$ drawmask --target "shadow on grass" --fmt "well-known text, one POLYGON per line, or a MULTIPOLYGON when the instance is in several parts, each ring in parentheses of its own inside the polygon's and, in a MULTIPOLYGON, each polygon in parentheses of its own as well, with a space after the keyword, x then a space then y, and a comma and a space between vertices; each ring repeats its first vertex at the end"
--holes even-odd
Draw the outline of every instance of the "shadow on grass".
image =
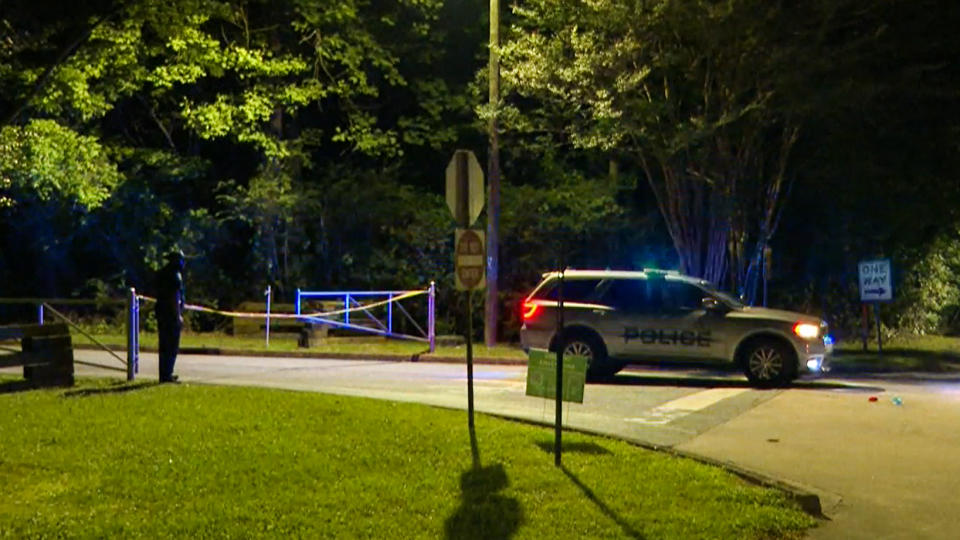
POLYGON ((597 497, 597 495, 572 472, 564 466, 560 466, 563 472, 583 493, 601 512, 620 526, 626 536, 636 539, 643 539, 644 537, 640 532, 635 529, 603 501, 597 497))
POLYGON ((522 510, 517 500, 498 493, 510 485, 502 463, 487 467, 474 467, 462 474, 460 479, 461 491, 461 504, 454 513, 445 521, 445 538, 450 539, 509 539, 516 533, 523 520, 522 510))
MULTIPOLYGON (((612 453, 609 450, 595 443, 589 442, 569 442, 563 439, 561 442, 562 447, 561 449, 563 453, 572 452, 593 455, 603 455, 612 453)), ((553 454, 555 449, 555 443, 551 440, 543 440, 535 442, 545 453, 553 454)))
POLYGON ((27 380, 14 380, 0 383, 0 394, 23 392, 33 390, 44 388, 44 387, 27 380))
POLYGON ((122 382, 112 384, 106 387, 90 388, 81 388, 64 392, 63 397, 67 398, 84 397, 95 395, 112 394, 123 393, 151 388, 159 385, 159 382, 141 382, 131 383, 122 382))

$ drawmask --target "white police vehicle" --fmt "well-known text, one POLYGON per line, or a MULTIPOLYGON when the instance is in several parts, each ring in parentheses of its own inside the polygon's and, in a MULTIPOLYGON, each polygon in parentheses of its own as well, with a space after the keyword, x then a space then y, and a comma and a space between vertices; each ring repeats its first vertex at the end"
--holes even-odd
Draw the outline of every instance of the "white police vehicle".
POLYGON ((787 384, 801 373, 825 371, 832 346, 826 323, 816 317, 796 312, 746 306, 731 296, 715 289, 709 282, 670 271, 644 269, 640 271, 593 270, 567 270, 562 273, 562 291, 564 323, 563 333, 557 333, 557 313, 561 272, 547 273, 523 304, 521 339, 524 349, 539 348, 587 356, 589 377, 613 375, 631 360, 677 363, 712 362, 736 366, 743 370, 750 382, 758 386, 779 386, 787 384))

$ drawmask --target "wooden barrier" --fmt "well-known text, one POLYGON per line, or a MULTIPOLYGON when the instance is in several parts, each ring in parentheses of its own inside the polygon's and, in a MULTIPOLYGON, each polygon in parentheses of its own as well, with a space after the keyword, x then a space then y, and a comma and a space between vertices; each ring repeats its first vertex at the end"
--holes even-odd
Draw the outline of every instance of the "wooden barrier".
POLYGON ((20 340, 22 352, 0 355, 0 367, 22 366, 24 378, 39 386, 72 386, 74 382, 74 362, 71 335, 66 324, 46 324, 42 325, 20 325, 0 327, 0 341, 20 340))
MULTIPOLYGON (((270 322, 270 329, 271 335, 280 334, 294 334, 298 336, 298 343, 301 347, 308 348, 317 341, 327 336, 328 328, 324 325, 287 318, 272 318, 270 322)), ((266 328, 266 316, 262 318, 252 318, 234 317, 232 323, 232 335, 247 336, 263 335, 266 328)), ((265 302, 243 302, 235 309, 242 312, 263 313, 266 307, 265 302)), ((279 303, 271 306, 272 314, 295 314, 295 305, 279 303)))
MULTIPOLYGON (((240 317, 234 317, 232 321, 232 333, 236 335, 253 336, 264 334, 266 323, 266 316, 254 318, 240 317)), ((270 324, 272 333, 292 333, 299 334, 307 324, 296 319, 282 318, 272 318, 270 324)), ((250 313, 265 313, 266 306, 264 302, 243 302, 236 307, 235 311, 250 313)), ((296 312, 294 304, 273 303, 271 307, 273 314, 292 314, 296 312)))

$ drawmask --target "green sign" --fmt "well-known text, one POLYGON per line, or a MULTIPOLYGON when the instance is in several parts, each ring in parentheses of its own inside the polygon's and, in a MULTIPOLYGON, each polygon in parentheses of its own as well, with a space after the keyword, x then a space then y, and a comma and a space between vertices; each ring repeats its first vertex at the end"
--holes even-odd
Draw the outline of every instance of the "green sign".
MULTIPOLYGON (((542 349, 530 349, 528 356, 528 363, 526 387, 526 395, 547 398, 556 398, 556 354, 542 349)), ((586 377, 586 370, 587 358, 582 356, 565 356, 563 360, 563 401, 582 403, 586 377)))

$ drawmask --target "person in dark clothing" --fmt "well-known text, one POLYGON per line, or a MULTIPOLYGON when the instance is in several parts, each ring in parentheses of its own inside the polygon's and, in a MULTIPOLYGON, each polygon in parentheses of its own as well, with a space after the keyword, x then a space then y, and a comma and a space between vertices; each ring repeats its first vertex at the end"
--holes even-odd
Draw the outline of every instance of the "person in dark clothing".
POLYGON ((184 289, 182 273, 184 269, 185 262, 183 252, 176 250, 167 255, 167 263, 159 270, 157 278, 157 293, 156 314, 158 326, 159 350, 159 379, 161 383, 177 382, 177 376, 173 375, 174 366, 179 349, 180 335, 183 323, 184 289))

